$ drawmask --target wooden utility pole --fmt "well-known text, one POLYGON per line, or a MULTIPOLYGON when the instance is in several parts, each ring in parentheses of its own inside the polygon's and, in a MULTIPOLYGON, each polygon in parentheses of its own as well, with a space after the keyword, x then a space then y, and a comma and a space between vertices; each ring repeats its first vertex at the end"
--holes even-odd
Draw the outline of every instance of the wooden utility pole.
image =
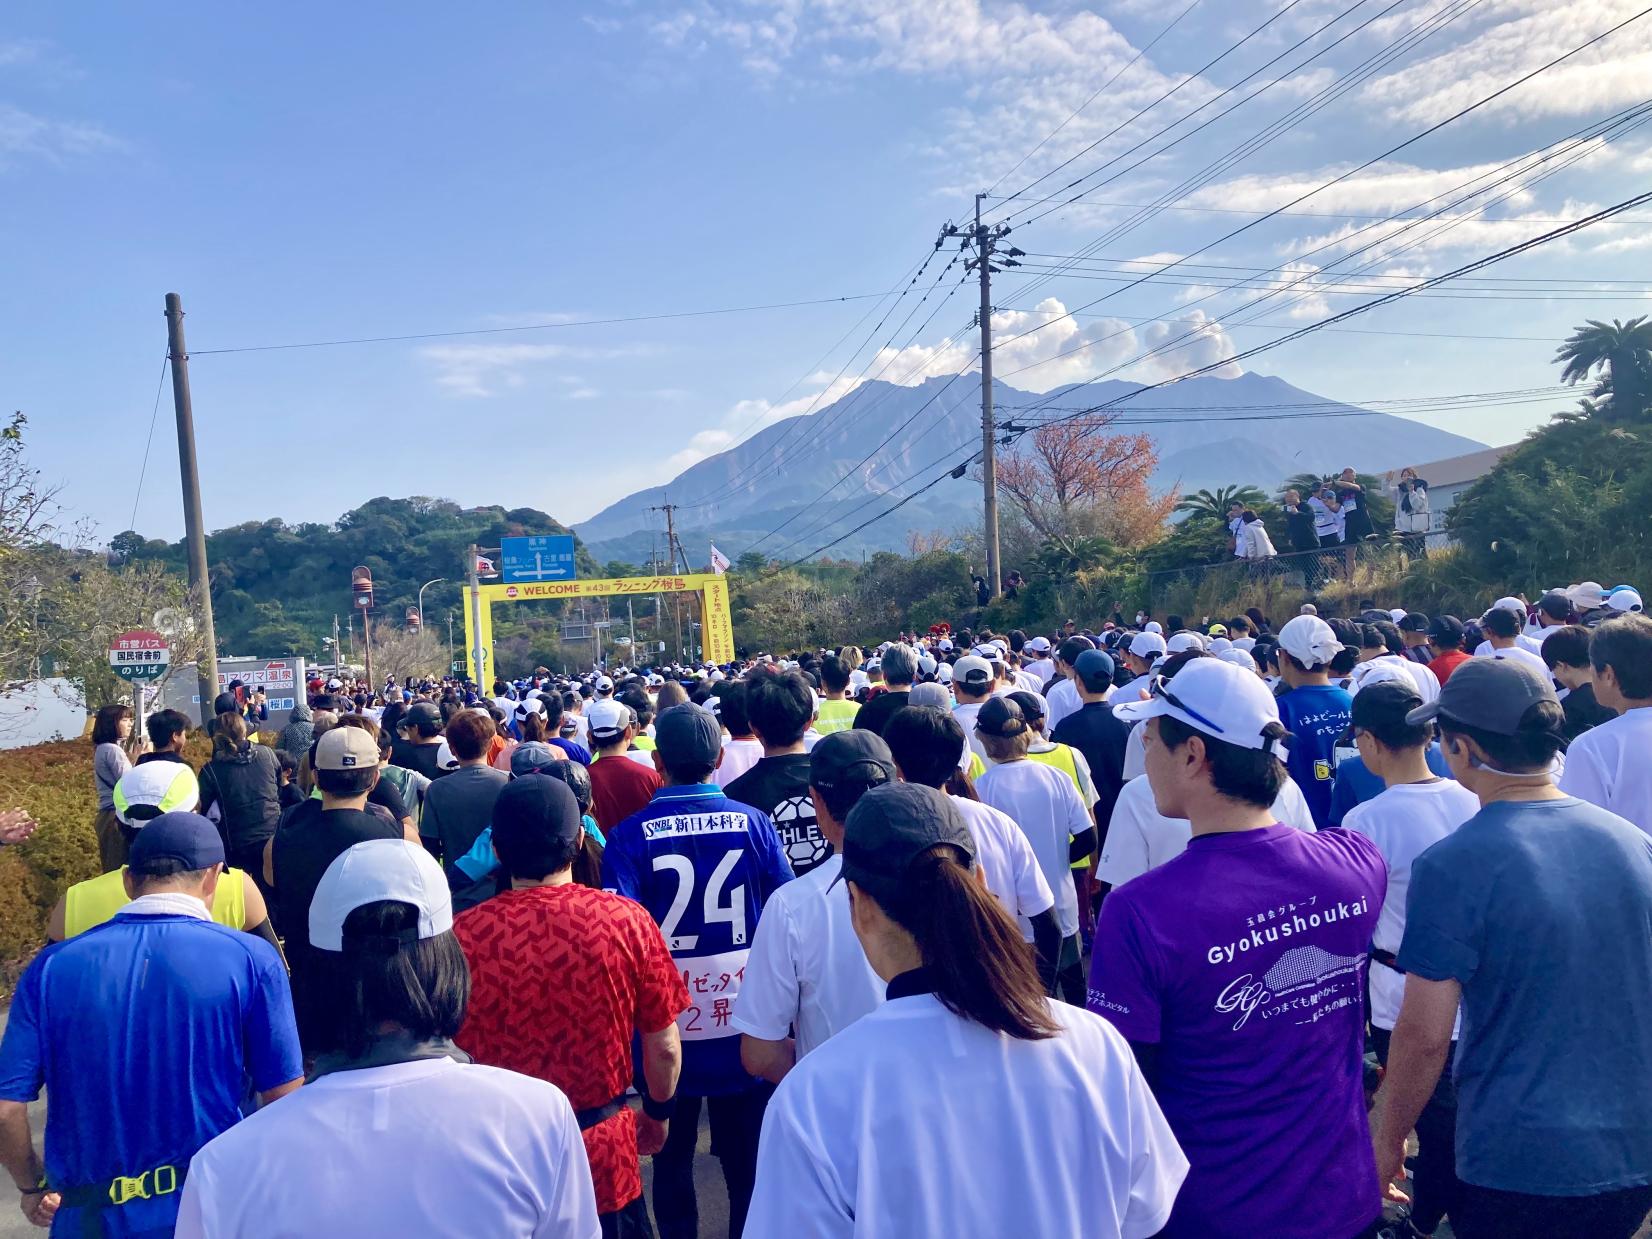
MULTIPOLYGON (((667 528, 669 571, 676 572, 680 561, 684 574, 689 572, 686 556, 675 534, 674 514, 680 505, 671 504, 668 499, 660 505, 652 507, 649 511, 662 511, 665 515, 667 528)), ((673 592, 673 606, 678 656, 686 659, 688 655, 682 639, 681 596, 673 592)))
POLYGON ((165 312, 168 325, 168 355, 172 375, 185 523, 189 584, 198 601, 204 651, 198 664, 198 685, 200 712, 203 725, 212 717, 212 706, 217 694, 217 670, 215 633, 195 443, 187 356, 183 327, 184 314, 178 293, 165 295, 165 312))

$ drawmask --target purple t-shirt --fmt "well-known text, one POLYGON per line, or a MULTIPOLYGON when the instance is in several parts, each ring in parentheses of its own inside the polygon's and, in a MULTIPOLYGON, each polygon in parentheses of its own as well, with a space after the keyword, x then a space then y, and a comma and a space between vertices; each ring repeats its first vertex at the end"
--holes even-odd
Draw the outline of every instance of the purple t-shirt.
POLYGON ((1363 991, 1369 943, 1386 890, 1385 861, 1370 840, 1342 829, 1308 833, 1278 824, 1266 828, 1194 837, 1184 854, 1112 891, 1101 906, 1087 1006, 1108 1019, 1130 1040, 1159 1046, 1155 1094, 1192 1167, 1161 1239, 1205 1239, 1218 1235, 1265 1235, 1273 1239, 1349 1239, 1371 1224, 1380 1210, 1363 1090, 1363 991))

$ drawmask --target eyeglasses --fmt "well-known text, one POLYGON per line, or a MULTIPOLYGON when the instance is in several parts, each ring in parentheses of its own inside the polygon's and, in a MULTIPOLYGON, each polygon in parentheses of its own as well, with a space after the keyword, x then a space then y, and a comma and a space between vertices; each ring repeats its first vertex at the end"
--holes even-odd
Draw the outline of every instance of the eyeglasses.
POLYGON ((1204 727, 1218 734, 1226 732, 1223 727, 1178 699, 1168 688, 1169 679, 1160 673, 1154 677, 1151 687, 1151 696, 1161 697, 1171 705, 1204 727))

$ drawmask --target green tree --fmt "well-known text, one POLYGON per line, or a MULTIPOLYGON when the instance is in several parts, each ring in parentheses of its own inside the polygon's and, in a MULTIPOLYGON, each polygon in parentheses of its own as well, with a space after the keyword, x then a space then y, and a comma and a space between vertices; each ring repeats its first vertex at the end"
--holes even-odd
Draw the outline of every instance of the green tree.
POLYGON ((1214 490, 1202 489, 1185 496, 1177 503, 1175 511, 1187 514, 1190 520, 1212 519, 1226 520, 1229 507, 1235 503, 1251 508, 1266 501, 1267 495, 1260 489, 1252 485, 1225 485, 1214 490))
POLYGON ((1610 324, 1592 319, 1577 329, 1558 349, 1555 360, 1563 364, 1562 381, 1572 385, 1592 376, 1598 379, 1593 395, 1605 398, 1605 405, 1593 405, 1589 411, 1621 424, 1644 418, 1652 395, 1652 319, 1644 316, 1624 322, 1614 318, 1610 324))
POLYGON ((761 552, 753 550, 744 551, 734 562, 732 570, 741 575, 752 575, 764 571, 768 565, 768 558, 761 552))

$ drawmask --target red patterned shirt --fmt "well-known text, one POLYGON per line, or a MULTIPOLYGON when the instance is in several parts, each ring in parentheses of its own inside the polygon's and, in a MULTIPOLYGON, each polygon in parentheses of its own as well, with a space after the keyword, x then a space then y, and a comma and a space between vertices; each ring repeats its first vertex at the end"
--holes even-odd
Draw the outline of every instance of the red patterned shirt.
MULTIPOLYGON (((689 1006, 687 991, 657 926, 642 906, 621 896, 575 884, 506 891, 458 916, 454 927, 471 969, 472 990, 467 1019, 456 1041, 479 1062, 547 1080, 563 1089, 575 1111, 600 1106, 623 1094, 632 1081, 632 1032, 658 1032, 689 1006)), ((583 1132, 599 1213, 615 1212, 642 1194, 634 1112, 629 1107, 583 1132)))

